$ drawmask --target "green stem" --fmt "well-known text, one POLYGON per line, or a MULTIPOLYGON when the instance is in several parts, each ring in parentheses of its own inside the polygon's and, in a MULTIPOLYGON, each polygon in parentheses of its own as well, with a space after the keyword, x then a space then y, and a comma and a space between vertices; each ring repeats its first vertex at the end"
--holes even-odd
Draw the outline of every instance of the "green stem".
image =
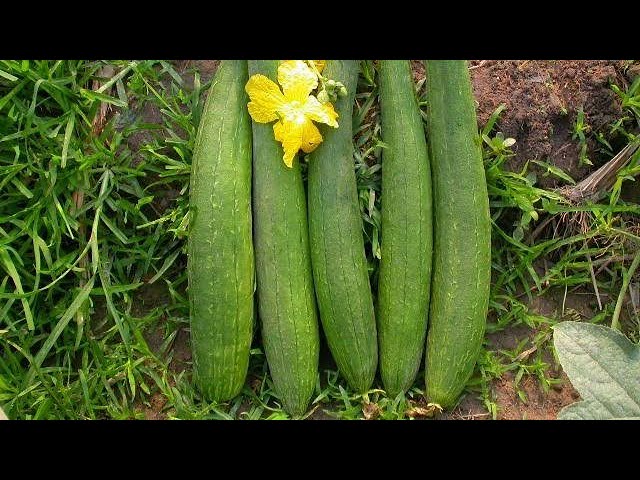
POLYGON ((639 249, 635 256, 629 268, 625 273, 623 269, 623 283, 617 301, 613 315, 612 319, 611 328, 613 329, 620 330, 619 318, 626 290, 628 289, 630 281, 639 265, 640 265, 640 251, 639 249))

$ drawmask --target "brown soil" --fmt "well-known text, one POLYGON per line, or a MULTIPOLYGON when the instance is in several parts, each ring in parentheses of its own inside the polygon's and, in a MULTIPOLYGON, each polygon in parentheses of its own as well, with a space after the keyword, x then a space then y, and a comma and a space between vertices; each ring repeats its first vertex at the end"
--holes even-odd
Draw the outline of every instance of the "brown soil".
MULTIPOLYGON (((609 87, 611 82, 624 87, 636 73, 635 64, 624 73, 625 62, 616 60, 584 60, 580 61, 558 60, 485 60, 470 62, 474 91, 478 106, 478 120, 482 126, 500 104, 507 105, 495 129, 517 140, 513 149, 516 155, 507 163, 513 171, 520 171, 528 160, 540 160, 551 163, 561 168, 576 180, 582 179, 591 169, 587 166, 580 165, 578 141, 572 139, 577 113, 581 108, 584 112, 586 122, 594 133, 602 130, 620 117, 621 109, 619 100, 609 87)), ((545 171, 536 165, 530 163, 530 169, 538 174, 539 184, 545 188, 558 186, 561 181, 551 176, 541 176, 545 171)), ((597 145, 592 135, 588 135, 589 158, 596 166, 603 161, 593 152, 597 145)), ((414 77, 418 80, 424 78, 424 68, 420 62, 413 61, 414 77)))
POLYGON ((136 410, 142 414, 145 420, 167 420, 167 415, 162 411, 167 402, 167 398, 159 392, 155 392, 149 400, 149 405, 142 404, 140 403, 136 406, 136 410))
MULTIPOLYGON (((514 375, 512 372, 507 372, 503 377, 493 382, 491 387, 494 400, 498 406, 497 420, 534 420, 538 419, 551 420, 556 419, 558 412, 564 407, 580 400, 580 396, 571 385, 564 373, 559 374, 562 383, 546 392, 542 389, 537 379, 533 377, 523 377, 519 383, 518 388, 526 395, 526 401, 522 400, 517 392, 514 375)), ((441 419, 464 420, 490 420, 491 416, 480 399, 468 394, 452 412, 442 415, 441 419)))
MULTIPOLYGON (((586 122, 595 133, 620 117, 621 109, 617 96, 609 89, 610 81, 622 86, 626 80, 622 73, 623 65, 621 61, 594 61, 487 61, 483 64, 476 62, 472 71, 473 84, 478 106, 479 123, 484 124, 499 105, 506 104, 506 109, 496 127, 508 137, 515 138, 517 142, 514 147, 515 156, 511 161, 511 168, 520 171, 526 162, 533 159, 546 161, 560 167, 574 179, 582 179, 589 171, 589 167, 580 165, 578 143, 572 137, 578 109, 583 109, 586 122)), ((540 185, 544 187, 556 187, 558 178, 538 175, 540 185)), ((588 143, 591 152, 596 145, 591 139, 588 143)), ((543 173, 537 166, 531 168, 538 173, 543 173)), ((598 162, 594 155, 589 155, 593 162, 598 162)))
POLYGON ((191 89, 194 79, 194 72, 198 72, 200 76, 200 81, 203 85, 207 82, 212 79, 217 69, 220 62, 219 60, 180 60, 175 62, 176 69, 180 74, 185 82, 186 87, 191 89))
POLYGON ((530 377, 524 377, 518 386, 525 394, 526 401, 524 402, 520 399, 516 391, 514 377, 512 372, 508 372, 494 384, 494 390, 496 401, 500 407, 498 419, 513 420, 541 419, 550 420, 554 419, 563 407, 580 400, 579 394, 570 386, 564 372, 561 377, 565 383, 545 393, 540 387, 537 379, 530 377))

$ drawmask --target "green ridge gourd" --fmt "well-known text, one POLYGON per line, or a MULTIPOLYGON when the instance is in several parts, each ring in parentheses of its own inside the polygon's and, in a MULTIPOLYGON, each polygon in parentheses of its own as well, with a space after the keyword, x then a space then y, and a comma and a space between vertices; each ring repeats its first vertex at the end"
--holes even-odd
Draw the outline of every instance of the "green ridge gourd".
POLYGON ((467 61, 430 61, 426 61, 428 93, 428 134, 432 166, 434 213, 434 251, 429 331, 427 337, 425 375, 427 400, 445 408, 453 406, 471 375, 482 345, 488 307, 491 270, 491 229, 489 204, 473 95, 467 61))
POLYGON ((385 389, 392 397, 409 389, 414 382, 423 355, 428 318, 433 240, 432 223, 432 198, 430 164, 422 119, 417 100, 409 61, 386 60, 380 62, 379 72, 382 138, 387 147, 382 150, 382 164, 381 257, 378 290, 378 322, 381 375, 385 389))
POLYGON ((352 125, 352 114, 359 69, 358 60, 329 60, 323 73, 326 77, 343 83, 347 90, 347 96, 338 98, 335 104, 339 125, 337 129, 328 127, 321 130, 325 141, 309 156, 308 187, 308 202, 311 254, 316 295, 322 324, 329 347, 341 373, 355 391, 364 392, 370 388, 377 368, 377 338, 373 302, 368 275, 353 158, 352 125))
MULTIPOLYGON (((316 385, 319 349, 319 334, 309 248, 307 214, 305 192, 298 160, 294 158, 293 169, 283 163, 283 152, 281 144, 274 139, 273 125, 253 122, 253 204, 258 303, 265 352, 276 391, 287 411, 294 416, 301 416, 305 412, 316 385)), ((249 75, 262 74, 276 82, 278 61, 249 60, 249 75)))
POLYGON ((243 387, 247 371, 252 337, 254 302, 254 257, 252 239, 251 194, 251 126, 246 108, 247 98, 243 88, 247 78, 247 62, 239 60, 227 60, 220 64, 206 102, 195 142, 190 183, 190 204, 192 211, 188 244, 188 272, 191 315, 191 337, 193 352, 195 381, 202 392, 209 400, 224 401, 235 397, 243 387))

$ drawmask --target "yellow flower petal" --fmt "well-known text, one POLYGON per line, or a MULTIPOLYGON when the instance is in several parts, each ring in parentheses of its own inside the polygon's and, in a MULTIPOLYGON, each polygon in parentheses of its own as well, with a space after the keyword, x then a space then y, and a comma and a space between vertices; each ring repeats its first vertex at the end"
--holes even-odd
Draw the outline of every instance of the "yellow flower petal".
POLYGON ((323 104, 318 101, 316 97, 310 95, 307 99, 303 107, 303 111, 306 117, 314 121, 327 124, 332 127, 337 128, 338 124, 337 120, 338 114, 334 109, 332 103, 327 103, 323 104))
POLYGON ((309 62, 313 63, 313 64, 320 74, 323 70, 326 64, 326 61, 324 60, 309 60, 309 62))
POLYGON ((277 121, 273 126, 275 140, 282 143, 283 139, 285 136, 285 131, 284 126, 282 121, 277 121))
POLYGON ((295 157, 302 145, 304 125, 296 122, 280 121, 273 126, 275 139, 281 143, 284 151, 283 159, 286 165, 291 168, 295 157))
POLYGON ((268 123, 279 118, 276 112, 285 102, 285 98, 276 83, 265 76, 260 74, 257 74, 250 77, 245 87, 245 89, 251 100, 248 104, 248 110, 253 120, 259 123, 268 123))
POLYGON ((278 82, 282 87, 285 97, 289 102, 296 101, 304 103, 309 95, 318 85, 318 80, 315 74, 303 60, 289 60, 282 62, 278 68, 278 82))
POLYGON ((307 119, 304 125, 303 124, 302 142, 301 148, 305 153, 309 153, 315 150, 323 140, 323 138, 320 132, 313 122, 307 119))

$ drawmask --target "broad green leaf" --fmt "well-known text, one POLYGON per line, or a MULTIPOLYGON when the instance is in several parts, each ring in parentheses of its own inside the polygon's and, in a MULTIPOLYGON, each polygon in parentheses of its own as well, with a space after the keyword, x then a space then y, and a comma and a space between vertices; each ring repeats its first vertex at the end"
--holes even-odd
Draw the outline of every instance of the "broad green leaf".
MULTIPOLYGON (((603 418, 601 411, 601 407, 597 401, 589 401, 587 400, 575 403, 564 408, 557 417, 562 420, 599 420, 603 418)), ((604 419, 615 419, 640 420, 640 416, 631 416, 629 417, 623 417, 619 418, 615 417, 605 417, 604 419)))
POLYGON ((558 415, 558 419, 607 419, 640 418, 640 346, 634 344, 622 333, 604 326, 580 322, 562 322, 554 326, 554 345, 563 368, 572 384, 581 395, 582 401, 564 408, 558 415))

